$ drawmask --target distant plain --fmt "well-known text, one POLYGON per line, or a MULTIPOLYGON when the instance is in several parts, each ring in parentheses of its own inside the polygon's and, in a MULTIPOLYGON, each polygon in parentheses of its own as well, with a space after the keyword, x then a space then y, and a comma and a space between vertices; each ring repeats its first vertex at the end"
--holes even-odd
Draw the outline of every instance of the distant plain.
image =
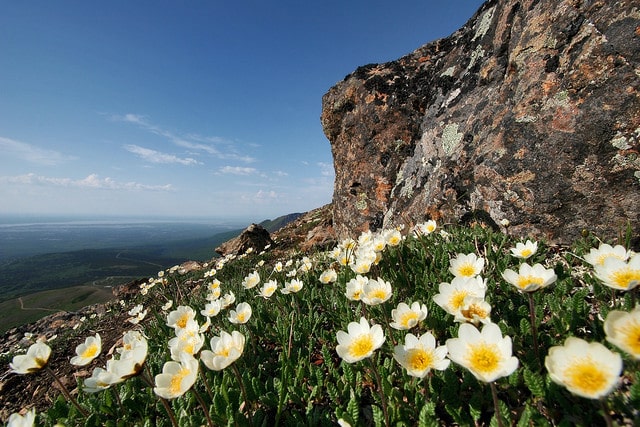
POLYGON ((0 217, 0 333, 19 325, 31 322, 57 311, 73 311, 85 306, 113 299, 112 287, 141 278, 155 276, 159 271, 188 260, 204 261, 215 257, 214 249, 221 243, 238 234, 247 224, 230 221, 213 222, 173 219, 117 218, 72 218, 0 217))

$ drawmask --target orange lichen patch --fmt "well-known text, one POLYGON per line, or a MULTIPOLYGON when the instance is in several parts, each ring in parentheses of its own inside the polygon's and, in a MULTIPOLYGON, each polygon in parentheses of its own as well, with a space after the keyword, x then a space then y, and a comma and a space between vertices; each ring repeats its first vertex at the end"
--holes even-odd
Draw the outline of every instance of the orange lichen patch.
POLYGON ((508 178, 508 181, 512 183, 522 183, 531 181, 535 178, 536 174, 528 170, 527 171, 523 171, 508 178))
POLYGON ((546 79, 542 84, 542 89, 544 93, 544 95, 548 97, 551 93, 555 93, 557 90, 558 84, 557 86, 557 81, 554 79, 546 79))
POLYGON ((428 55, 426 56, 425 56, 418 58, 418 62, 422 63, 430 60, 432 56, 428 55))
POLYGON ((378 177, 376 180, 376 186, 375 190, 376 200, 381 203, 386 203, 388 200, 388 196, 390 193, 392 187, 384 178, 378 177))
POLYGON ((636 26, 634 33, 637 35, 635 36, 640 36, 640 26, 639 26, 637 28, 636 26))
POLYGON ((513 157, 516 159, 520 160, 524 158, 527 152, 527 150, 523 147, 524 148, 520 148, 516 153, 515 152, 513 157))
POLYGON ((576 109, 572 106, 558 108, 555 112, 553 120, 551 121, 551 125, 552 129, 563 132, 574 132, 575 122, 575 118, 577 114, 576 109))

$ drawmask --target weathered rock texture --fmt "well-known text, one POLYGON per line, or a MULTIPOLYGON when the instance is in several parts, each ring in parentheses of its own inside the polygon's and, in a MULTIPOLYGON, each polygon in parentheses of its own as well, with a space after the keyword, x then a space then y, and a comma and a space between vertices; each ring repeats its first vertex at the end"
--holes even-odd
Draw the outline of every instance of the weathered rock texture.
POLYGON ((274 243, 268 231, 260 225, 256 224, 250 224, 239 236, 224 243, 215 249, 218 254, 223 255, 233 254, 237 255, 245 253, 249 248, 259 253, 268 246, 274 243))
POLYGON ((614 237, 630 223, 637 232, 640 221, 640 160, 638 156, 640 133, 640 8, 637 1, 542 1, 488 0, 463 28, 448 37, 425 45, 408 55, 390 63, 361 66, 323 96, 322 126, 331 143, 336 174, 333 202, 335 228, 339 235, 401 223, 411 224, 429 217, 448 222, 479 214, 496 223, 508 218, 512 232, 563 242, 575 239, 584 228, 603 236, 614 237))

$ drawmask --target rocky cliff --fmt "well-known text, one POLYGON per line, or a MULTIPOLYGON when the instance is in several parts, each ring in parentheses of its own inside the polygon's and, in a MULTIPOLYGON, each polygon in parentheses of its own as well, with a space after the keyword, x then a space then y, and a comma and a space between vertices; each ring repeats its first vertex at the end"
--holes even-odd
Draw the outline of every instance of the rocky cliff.
POLYGON ((323 98, 322 125, 332 147, 336 176, 333 199, 334 227, 339 235, 396 224, 410 224, 429 218, 455 222, 478 216, 497 226, 503 218, 511 222, 510 232, 541 237, 560 242, 572 241, 584 228, 606 237, 614 237, 629 224, 637 231, 640 227, 640 143, 640 8, 637 1, 542 1, 488 0, 464 26, 449 37, 426 44, 404 57, 390 63, 363 65, 329 90, 323 98))

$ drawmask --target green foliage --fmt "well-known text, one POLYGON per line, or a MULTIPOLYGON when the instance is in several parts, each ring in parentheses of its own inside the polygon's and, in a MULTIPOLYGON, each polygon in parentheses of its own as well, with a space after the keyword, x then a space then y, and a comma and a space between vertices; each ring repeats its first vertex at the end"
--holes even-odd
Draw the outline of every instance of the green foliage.
MULTIPOLYGON (((216 267, 215 278, 221 282, 222 293, 233 292, 237 302, 249 302, 254 313, 246 325, 230 324, 226 309, 213 319, 204 348, 208 348, 210 338, 222 331, 240 330, 247 339, 242 357, 234 363, 241 375, 237 377, 231 367, 217 373, 202 366, 195 388, 202 397, 213 425, 335 425, 339 419, 352 425, 384 425, 388 416, 391 425, 423 426, 456 425, 498 425, 498 416, 508 426, 587 424, 602 417, 599 407, 589 400, 572 396, 567 390, 551 382, 542 364, 550 346, 562 344, 569 335, 605 342, 601 323, 613 294, 593 277, 580 258, 592 245, 582 242, 557 254, 542 242, 531 263, 539 262, 556 271, 557 283, 533 293, 533 323, 528 298, 501 277, 506 268, 517 270, 519 262, 508 250, 517 243, 511 237, 482 228, 448 228, 445 235, 434 233, 417 237, 409 234, 398 246, 386 248, 367 276, 392 282, 393 294, 385 303, 372 307, 345 298, 345 285, 357 275, 348 267, 341 267, 327 252, 310 255, 312 267, 306 272, 301 253, 289 259, 275 259, 270 253, 242 255, 216 267), (440 345, 458 334, 458 323, 432 300, 440 283, 451 281, 450 260, 459 253, 474 253, 486 259, 482 276, 487 279, 486 299, 492 307, 491 318, 513 342, 513 354, 519 359, 519 367, 510 377, 496 380, 499 412, 495 411, 490 388, 455 363, 443 371, 432 371, 423 379, 410 377, 392 356, 394 345, 403 343, 406 332, 388 328, 391 311, 398 303, 419 301, 427 306, 428 317, 411 331, 415 336, 431 331, 440 345), (386 341, 371 359, 349 365, 336 354, 336 333, 362 316, 383 327, 386 341), (280 288, 294 276, 305 284, 299 292, 286 295, 278 291, 269 298, 258 297, 258 288, 269 279, 277 280, 280 288), (259 272, 262 282, 254 289, 244 289, 241 281, 253 271, 259 272), (337 269, 338 282, 323 285, 318 278, 327 268, 337 269), (280 271, 273 270, 276 262, 291 263, 280 271)), ((90 425, 169 425, 166 410, 145 382, 136 377, 114 388, 95 395, 80 394, 80 401, 92 414, 85 420, 65 402, 57 400, 44 417, 50 425, 58 421, 90 425)), ((146 364, 152 378, 170 357, 167 344, 175 332, 165 325, 166 313, 159 308, 169 296, 176 305, 190 305, 197 313, 204 307, 207 286, 213 279, 199 272, 184 276, 172 272, 139 301, 155 315, 143 326, 149 342, 149 355, 146 364)), ((640 376, 635 362, 625 364, 626 384, 614 392, 610 400, 618 421, 638 419, 637 408, 640 402, 640 376)), ((206 425, 207 421, 200 403, 190 391, 170 403, 179 425, 206 425)), ((618 309, 631 309, 633 302, 632 294, 615 301, 618 309)), ((198 314, 200 325, 206 320, 198 314)))

